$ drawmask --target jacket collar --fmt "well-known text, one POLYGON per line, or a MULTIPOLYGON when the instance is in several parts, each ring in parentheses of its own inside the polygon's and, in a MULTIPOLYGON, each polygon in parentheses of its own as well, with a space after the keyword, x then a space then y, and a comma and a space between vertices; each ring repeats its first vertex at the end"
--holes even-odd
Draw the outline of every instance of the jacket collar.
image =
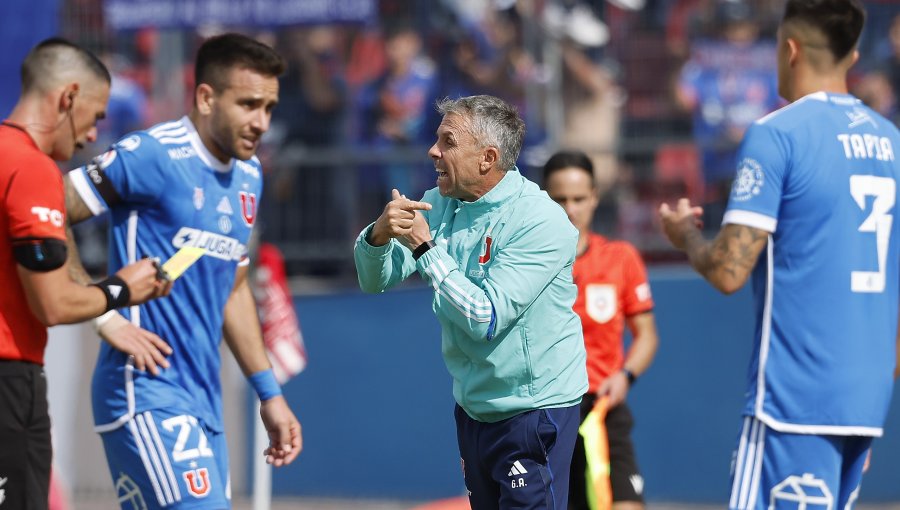
POLYGON ((503 178, 489 191, 477 200, 470 202, 457 200, 459 207, 473 213, 479 213, 488 211, 506 202, 510 198, 519 193, 524 183, 525 179, 520 173, 517 167, 513 167, 513 169, 507 171, 503 178))

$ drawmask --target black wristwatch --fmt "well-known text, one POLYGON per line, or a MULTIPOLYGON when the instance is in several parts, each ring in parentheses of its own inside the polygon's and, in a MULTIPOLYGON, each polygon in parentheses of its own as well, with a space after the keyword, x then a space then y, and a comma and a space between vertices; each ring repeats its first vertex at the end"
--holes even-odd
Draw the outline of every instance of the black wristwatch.
POLYGON ((436 245, 433 240, 429 240, 424 242, 414 249, 412 255, 416 261, 429 250, 436 245))

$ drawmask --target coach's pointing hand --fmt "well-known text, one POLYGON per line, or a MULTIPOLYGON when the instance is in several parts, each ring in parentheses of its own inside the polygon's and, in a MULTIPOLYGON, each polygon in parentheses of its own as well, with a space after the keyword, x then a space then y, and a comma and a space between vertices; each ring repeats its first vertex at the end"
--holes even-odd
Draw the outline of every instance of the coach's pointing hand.
POLYGON ((392 200, 386 205, 384 210, 374 224, 367 240, 372 246, 382 246, 388 243, 390 239, 410 234, 413 228, 417 210, 430 210, 432 206, 428 203, 408 200, 396 189, 392 189, 392 200))

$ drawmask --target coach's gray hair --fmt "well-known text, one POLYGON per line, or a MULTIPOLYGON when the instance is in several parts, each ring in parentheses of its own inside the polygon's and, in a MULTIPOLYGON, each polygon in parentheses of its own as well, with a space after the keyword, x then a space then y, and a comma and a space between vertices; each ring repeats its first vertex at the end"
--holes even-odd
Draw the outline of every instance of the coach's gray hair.
POLYGON ((513 169, 523 144, 525 129, 524 122, 514 107, 499 98, 487 95, 478 95, 455 99, 445 98, 437 102, 436 107, 437 111, 444 116, 451 113, 460 115, 468 119, 469 132, 482 147, 492 146, 497 148, 499 152, 498 166, 504 172, 513 169))

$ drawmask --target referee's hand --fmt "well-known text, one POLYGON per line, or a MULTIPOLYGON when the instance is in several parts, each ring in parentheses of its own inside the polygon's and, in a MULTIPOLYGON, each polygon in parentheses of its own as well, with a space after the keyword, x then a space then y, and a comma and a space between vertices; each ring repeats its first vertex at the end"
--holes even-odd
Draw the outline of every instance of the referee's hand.
POLYGON ((157 265, 153 259, 145 258, 120 269, 116 274, 127 284, 130 295, 129 305, 137 305, 159 297, 166 296, 171 292, 172 282, 167 279, 160 279, 157 265))

